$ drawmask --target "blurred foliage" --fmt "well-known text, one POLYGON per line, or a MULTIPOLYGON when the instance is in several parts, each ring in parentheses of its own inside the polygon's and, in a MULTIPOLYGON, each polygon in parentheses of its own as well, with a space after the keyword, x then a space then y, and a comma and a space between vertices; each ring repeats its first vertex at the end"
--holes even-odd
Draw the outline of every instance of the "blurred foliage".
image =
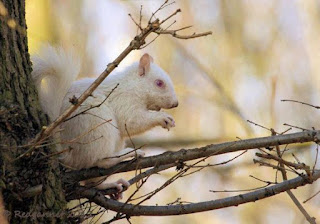
MULTIPOLYGON (((162 11, 159 15, 164 17, 177 8, 182 8, 182 13, 176 17, 177 22, 174 27, 193 25, 192 30, 183 32, 204 31, 214 31, 212 36, 185 41, 166 36, 162 36, 144 50, 134 52, 127 57, 119 69, 135 61, 146 51, 153 55, 156 62, 172 76, 180 102, 178 108, 171 111, 176 121, 176 128, 169 133, 158 128, 143 135, 144 140, 157 139, 164 142, 180 139, 192 139, 197 146, 201 145, 201 139, 213 139, 212 141, 270 135, 267 130, 251 125, 245 121, 248 119, 267 127, 272 127, 281 132, 287 129, 282 123, 287 123, 309 129, 313 127, 319 129, 319 111, 302 105, 279 101, 283 99, 295 99, 320 106, 319 94, 320 88, 320 2, 315 0, 205 0, 197 1, 177 0, 175 4, 162 11)), ((43 41, 70 47, 77 50, 84 61, 80 77, 96 76, 104 70, 105 66, 121 52, 135 35, 137 30, 127 14, 131 13, 135 18, 139 17, 140 5, 143 5, 143 22, 147 21, 152 13, 163 1, 99 0, 27 0, 27 12, 28 34, 30 52, 35 53, 43 41)), ((274 170, 258 167, 252 163, 253 151, 223 167, 211 168, 179 180, 147 203, 162 204, 171 202, 180 197, 185 201, 201 201, 230 195, 233 193, 209 193, 209 190, 244 189, 260 186, 263 184, 247 176, 251 174, 265 180, 274 180, 274 170)), ((230 208, 199 214, 176 217, 137 217, 132 219, 134 223, 246 223, 304 223, 304 219, 285 193, 280 196, 234 208, 230 208)), ((307 145, 299 151, 298 157, 306 163, 312 164, 315 159, 315 146, 307 145)), ((171 171, 151 178, 150 182, 143 189, 148 192, 164 181, 175 172, 173 168, 171 171)), ((294 191, 301 201, 305 199, 320 188, 319 182, 294 191)), ((311 214, 320 220, 319 208, 320 202, 319 197, 304 205, 311 214)), ((227 155, 210 159, 213 163, 226 160, 231 156, 227 155)), ((166 147, 172 150, 180 148, 175 143, 175 147, 166 147)), ((160 153, 156 149, 147 153, 160 153)), ((294 159, 288 154, 289 161, 294 159)))

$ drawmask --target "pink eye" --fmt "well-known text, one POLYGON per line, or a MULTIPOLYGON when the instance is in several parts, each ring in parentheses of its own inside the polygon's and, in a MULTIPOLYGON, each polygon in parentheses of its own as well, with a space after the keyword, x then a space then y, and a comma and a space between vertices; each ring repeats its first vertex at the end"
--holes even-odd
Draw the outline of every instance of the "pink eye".
POLYGON ((158 87, 163 88, 165 85, 163 81, 159 79, 158 79, 154 81, 156 82, 155 83, 158 87))

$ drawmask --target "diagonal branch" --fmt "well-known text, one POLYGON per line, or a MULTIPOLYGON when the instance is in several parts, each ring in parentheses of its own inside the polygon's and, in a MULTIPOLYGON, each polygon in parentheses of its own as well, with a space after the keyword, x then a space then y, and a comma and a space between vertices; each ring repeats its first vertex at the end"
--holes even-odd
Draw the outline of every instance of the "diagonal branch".
POLYGON ((295 169, 299 169, 307 171, 305 172, 311 171, 310 167, 306 165, 303 163, 295 163, 287 161, 283 159, 281 158, 283 157, 278 157, 271 154, 268 154, 256 153, 256 156, 262 158, 267 159, 271 159, 276 161, 287 166, 292 167, 295 169))
POLYGON ((312 107, 316 109, 320 109, 320 106, 316 106, 311 104, 300 101, 294 100, 284 99, 280 101, 283 102, 290 102, 299 103, 303 105, 306 105, 312 107))
POLYGON ((190 150, 182 149, 176 152, 166 152, 159 155, 142 158, 138 161, 128 161, 122 162, 108 169, 95 168, 85 169, 78 171, 73 171, 66 173, 64 177, 66 182, 71 182, 84 180, 96 177, 108 175, 116 173, 124 172, 151 167, 158 165, 158 166, 162 165, 175 163, 177 161, 187 161, 205 157, 217 155, 249 149, 268 147, 272 147, 278 145, 284 145, 294 143, 310 142, 317 141, 320 137, 320 131, 307 131, 281 135, 243 140, 210 145, 199 148, 189 149, 190 150))
POLYGON ((77 100, 77 103, 71 106, 64 112, 52 123, 48 126, 46 128, 43 132, 36 140, 40 144, 43 139, 51 134, 55 128, 59 125, 75 111, 93 92, 111 72, 115 69, 128 54, 132 51, 140 48, 144 43, 145 45, 145 40, 148 35, 155 30, 159 29, 159 20, 157 19, 151 23, 138 35, 132 40, 127 48, 111 63, 109 63, 107 67, 103 72, 90 86, 77 100))

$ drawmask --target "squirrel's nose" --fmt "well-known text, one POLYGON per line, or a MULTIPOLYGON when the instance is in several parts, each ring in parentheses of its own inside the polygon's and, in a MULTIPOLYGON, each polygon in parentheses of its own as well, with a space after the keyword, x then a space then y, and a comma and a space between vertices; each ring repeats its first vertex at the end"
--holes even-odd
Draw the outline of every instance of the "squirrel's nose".
POLYGON ((178 101, 174 103, 171 108, 179 107, 178 106, 178 101))

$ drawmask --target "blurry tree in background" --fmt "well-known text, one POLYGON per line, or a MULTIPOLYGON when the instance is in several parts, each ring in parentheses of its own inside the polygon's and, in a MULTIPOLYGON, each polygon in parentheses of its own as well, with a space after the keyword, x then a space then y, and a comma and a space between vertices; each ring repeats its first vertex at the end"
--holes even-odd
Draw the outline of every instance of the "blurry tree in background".
MULTIPOLYGON (((148 155, 158 154, 166 150, 174 151, 183 147, 200 146, 235 139, 271 135, 270 128, 274 128, 279 133, 286 131, 289 126, 297 126, 291 132, 303 129, 318 129, 319 111, 314 108, 290 102, 281 102, 281 99, 294 99, 316 105, 320 103, 319 97, 320 85, 320 47, 319 43, 320 31, 320 3, 315 0, 298 1, 282 0, 217 0, 185 1, 179 0, 174 4, 183 10, 178 16, 175 28, 193 24, 196 30, 213 30, 213 36, 193 40, 186 42, 163 35, 142 51, 133 52, 123 62, 119 69, 132 62, 146 51, 155 57, 155 61, 169 73, 175 84, 181 106, 173 111, 177 126, 170 134, 156 129, 132 141, 138 146, 144 145, 148 155), (253 123, 263 125, 264 129, 253 123)), ((43 41, 76 48, 83 60, 81 76, 96 76, 104 70, 106 65, 120 54, 135 34, 137 28, 127 14, 131 13, 134 18, 139 18, 140 6, 143 5, 143 22, 147 21, 152 11, 156 9, 162 1, 71 0, 27 0, 26 4, 29 48, 31 54, 36 52, 43 41)), ((267 167, 259 167, 252 162, 253 153, 249 152, 231 162, 220 166, 207 167, 194 175, 189 175, 167 187, 148 201, 149 204, 160 204, 204 201, 209 198, 213 200, 237 194, 242 190, 260 187, 263 183, 252 178, 248 175, 267 181, 274 182, 281 173, 273 171, 267 167)), ((251 204, 187 216, 161 217, 132 217, 133 223, 195 223, 305 223, 305 218, 286 193, 277 196, 251 204)), ((288 161, 313 165, 318 156, 316 144, 305 143, 301 145, 287 147, 295 154, 286 153, 284 158, 288 161)), ((172 168, 160 175, 151 176, 146 184, 141 187, 141 192, 147 193, 159 187, 178 172, 172 168)), ((26 111, 38 119, 34 120, 37 124, 23 130, 34 130, 28 132, 29 136, 18 136, 30 140, 47 121, 38 109, 37 99, 32 98, 34 112, 26 111)), ((319 181, 294 191, 301 202, 320 190, 319 181)), ((311 215, 320 220, 319 208, 320 202, 319 195, 302 205, 311 215)), ((234 158, 239 154, 230 153, 209 158, 200 165, 221 163, 234 158)), ((29 58, 25 56, 24 68, 14 67, 19 70, 14 74, 30 73, 29 58)), ((34 98, 33 87, 27 80, 19 80, 26 83, 19 86, 30 88, 27 92, 34 98)), ((161 12, 164 18, 172 12, 172 8, 168 7, 161 12)), ((27 54, 26 39, 22 38, 21 43, 25 48, 21 55, 27 54)), ((114 214, 104 214, 102 219, 109 220, 114 214)), ((19 38, 22 34, 17 31, 9 31, 19 38)), ((2 21, 0 29, 10 30, 2 21)), ((136 173, 120 174, 128 178, 136 173)), ((290 179, 297 175, 288 173, 290 179)), ((126 195, 132 194, 133 190, 129 189, 126 195)), ((3 1, 10 7, 11 1, 3 1)), ((24 141, 18 141, 15 145, 21 145, 24 141)), ((20 100, 18 105, 27 103, 20 100)), ((4 105, 1 100, 1 112, 4 105)), ((46 167, 43 172, 51 170, 46 167)), ((5 45, 1 45, 2 53, 5 45)), ((24 23, 19 23, 24 29, 24 23)))

